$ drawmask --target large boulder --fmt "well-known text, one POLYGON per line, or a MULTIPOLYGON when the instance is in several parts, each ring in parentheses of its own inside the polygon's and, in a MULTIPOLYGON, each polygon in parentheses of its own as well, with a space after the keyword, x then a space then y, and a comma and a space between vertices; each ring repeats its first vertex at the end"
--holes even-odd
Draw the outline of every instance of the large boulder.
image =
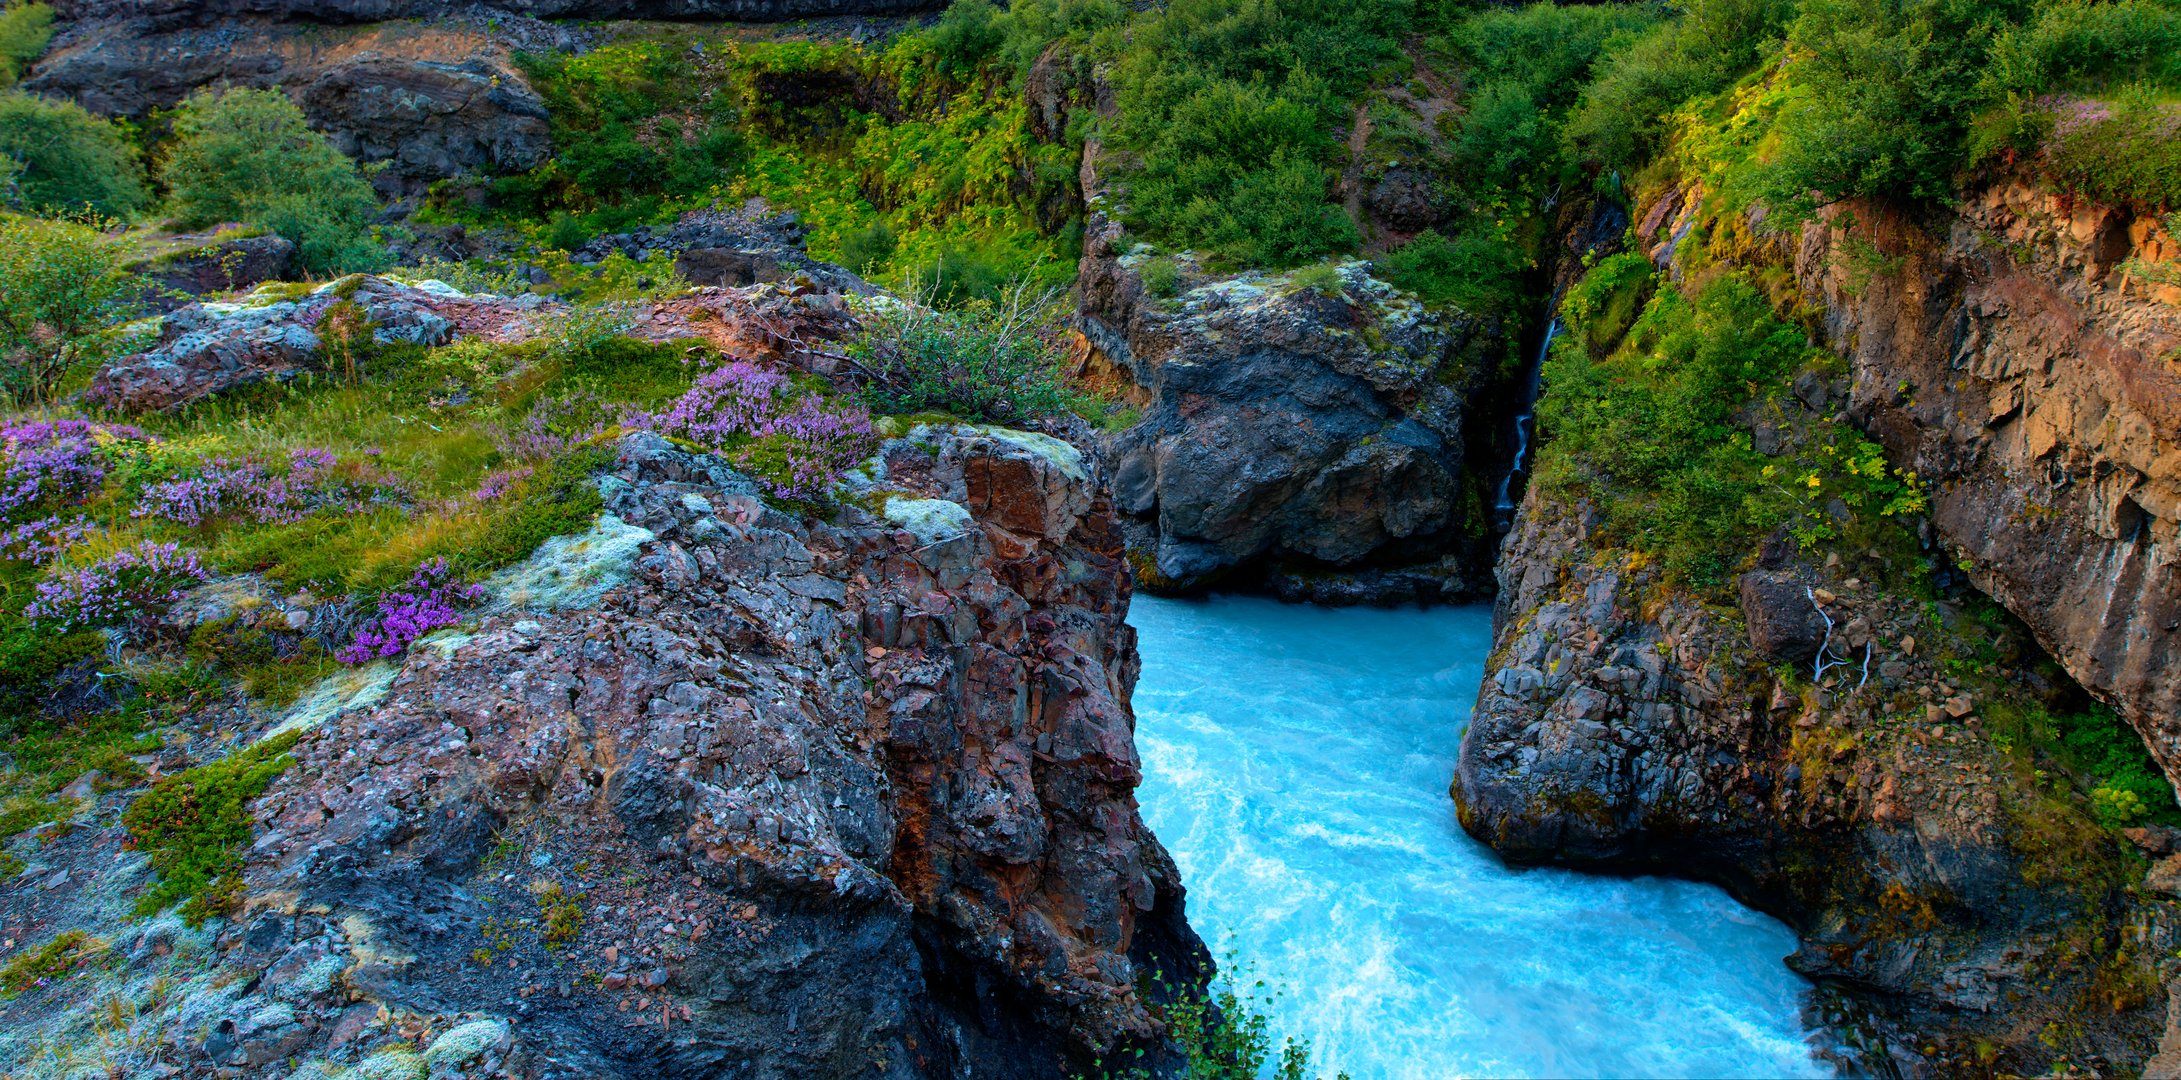
POLYGON ((265 282, 286 280, 294 275, 296 246, 287 239, 272 233, 247 234, 231 228, 207 233, 175 237, 159 254, 131 268, 160 285, 165 293, 154 298, 156 304, 168 310, 187 302, 186 298, 248 288, 265 282))
MULTIPOLYGON (((1164 582, 1183 587, 1272 566, 1274 577, 1326 579, 1387 564, 1429 562, 1483 531, 1463 494, 1470 483, 1465 430, 1468 395, 1491 376, 1497 325, 1422 306, 1373 278, 1361 262, 1341 267, 1331 282, 1266 273, 1209 279, 1182 260, 1182 280, 1172 298, 1154 297, 1143 281, 1147 262, 1116 224, 1099 215, 1085 244, 1080 325, 1087 342, 1086 371, 1126 385, 1145 406, 1140 421, 1102 442, 1120 509, 1152 526, 1145 569, 1164 582)), ((1423 586, 1429 597, 1470 595, 1477 585, 1457 562, 1423 586)))
MULTIPOLYGON (((1177 870, 1137 815, 1132 793, 1140 779, 1129 702, 1138 664, 1126 615, 1130 581, 1108 502, 1072 448, 1038 436, 985 429, 921 428, 885 447, 870 480, 894 502, 951 504, 951 528, 934 537, 851 508, 833 525, 771 510, 721 458, 683 453, 647 432, 623 438, 598 540, 554 548, 562 572, 597 584, 571 600, 509 591, 474 627, 415 649, 376 706, 343 714, 303 737, 291 767, 255 806, 260 833, 248 873, 258 956, 318 948, 385 1017, 481 1024, 460 1052, 529 1063, 517 1075, 1020 1077, 1068 1076, 1160 1036, 1144 987, 1201 979, 1202 950, 1186 926, 1177 870)), ((329 1023, 305 1040, 301 1056, 328 1051, 329 1023)))

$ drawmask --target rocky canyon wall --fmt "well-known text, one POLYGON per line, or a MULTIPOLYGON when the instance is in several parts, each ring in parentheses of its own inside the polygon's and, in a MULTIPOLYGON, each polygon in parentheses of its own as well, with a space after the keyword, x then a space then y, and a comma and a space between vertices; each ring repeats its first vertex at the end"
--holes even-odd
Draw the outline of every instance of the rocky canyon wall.
POLYGON ((2171 851, 2173 837, 2156 828, 2131 832, 2132 847, 2090 821, 2083 797, 2028 766, 1992 717, 2066 699, 2072 681, 2116 706, 2174 774, 2175 450, 2181 394, 2173 289, 2142 280, 2142 265, 2176 255, 2157 223, 2005 182, 1979 192, 1934 227, 1871 207, 1839 207, 1798 232, 1748 244, 1741 226, 1677 187, 1639 211, 1639 239, 1671 279, 1715 273, 1721 251, 1789 282, 1813 306, 1822 338, 1849 361, 1845 377, 1807 371, 1790 386, 1762 389, 1740 420, 1763 453, 1778 453, 1820 423, 1852 422, 1929 486, 1923 558, 1966 577, 2022 621, 2005 627, 1901 587, 1901 553, 1798 543, 1783 530, 1759 550, 1727 599, 1673 582, 1653 559, 1608 534, 1592 505, 1532 490, 1501 552, 1495 646, 1452 787, 1464 827, 1512 859, 1714 880, 1794 926, 1803 942, 1790 963, 1821 982, 1820 1004, 1851 1067, 1921 1076, 1982 1069, 2043 1070, 2062 1058, 2131 1071, 2155 1050, 2178 917, 2168 863, 2143 876, 2143 858, 2171 851), (2048 650, 2066 674, 2038 666, 2048 650))
POLYGON ((1854 366, 1848 413, 1899 462, 1917 471, 1933 485, 1932 523, 1980 589, 2009 607, 2082 685, 2117 707, 2142 735, 2170 777, 2181 779, 2181 287, 2143 277, 2181 262, 2181 246, 2153 217, 2076 201, 2010 180, 1973 194, 1951 220, 1930 229, 1870 206, 1843 207, 1804 229, 1793 267, 1805 292, 1823 299, 1827 340, 1854 366))

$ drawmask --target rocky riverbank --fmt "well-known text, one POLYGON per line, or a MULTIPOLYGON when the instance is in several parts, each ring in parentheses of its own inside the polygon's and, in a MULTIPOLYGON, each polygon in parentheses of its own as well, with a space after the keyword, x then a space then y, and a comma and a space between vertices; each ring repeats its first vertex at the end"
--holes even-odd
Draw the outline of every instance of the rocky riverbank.
MULTIPOLYGON (((2163 514, 2171 453, 2159 413, 2181 398, 2160 348, 2175 324, 2171 306, 2124 285, 2125 259, 2172 257, 2158 229, 2083 207, 2071 227, 2050 200, 2016 184, 1974 195, 1938 240, 1899 217, 1844 211, 1743 259, 1787 266, 1821 306, 1826 337, 1851 360, 1843 375, 1807 370, 1737 413, 1742 436, 1794 475, 1826 424, 1853 423, 1929 487, 1930 514, 1906 540, 1869 549, 1781 528, 1724 595, 1689 586, 1624 537, 1597 507, 1548 484, 1532 490, 1501 553, 1494 653, 1453 784, 1464 827, 1512 859, 1711 879, 1791 924, 1804 942, 1790 963, 1820 981, 1825 1017, 1847 1041, 1838 1053, 1854 1068, 1922 1076, 1964 1071, 2135 1070, 2158 1049, 2181 905, 2147 861, 2172 849, 2158 827, 2118 836, 2097 780, 2052 777, 2024 756, 2022 740, 2071 738, 2064 720, 2020 721, 2088 708, 2083 690, 2112 702, 2145 736, 2169 775, 2166 622, 2181 589, 2170 570, 2172 517, 2163 514), (1948 578, 1959 571, 2010 612, 1948 578)), ((1703 192, 1674 188, 1638 216, 1652 256, 1669 275, 1696 274, 1706 255, 1679 241, 1695 227, 1716 246, 1741 234, 1703 207, 1703 192)), ((1596 467, 1562 457, 1562 477, 1596 467)))

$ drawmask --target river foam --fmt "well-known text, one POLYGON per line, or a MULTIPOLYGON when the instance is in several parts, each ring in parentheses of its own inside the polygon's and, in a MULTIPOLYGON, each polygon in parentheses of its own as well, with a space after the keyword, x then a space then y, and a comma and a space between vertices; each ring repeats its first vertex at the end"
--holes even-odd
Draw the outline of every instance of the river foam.
POLYGON ((1785 926, 1740 906, 1716 888, 1655 878, 1623 880, 1548 869, 1510 869, 1460 830, 1445 790, 1491 643, 1487 608, 1417 610, 1325 609, 1238 598, 1177 601, 1138 596, 1130 620, 1140 631, 1143 672, 1136 694, 1143 816, 1173 853, 1189 889, 1189 918, 1226 965, 1239 961, 1278 993, 1263 1007, 1276 1033, 1309 1038, 1320 1072, 1346 1071, 1355 1080, 1437 1080, 1458 1076, 1822 1076, 1800 1015, 1809 986, 1781 963, 1795 941, 1785 926))

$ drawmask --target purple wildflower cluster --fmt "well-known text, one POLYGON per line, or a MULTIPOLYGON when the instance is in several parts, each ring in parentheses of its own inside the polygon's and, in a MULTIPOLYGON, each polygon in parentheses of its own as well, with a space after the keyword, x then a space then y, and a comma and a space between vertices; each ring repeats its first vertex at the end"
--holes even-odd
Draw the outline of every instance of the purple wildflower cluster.
POLYGON ((595 393, 579 390, 538 401, 518 424, 495 433, 493 442, 506 458, 522 461, 541 461, 557 457, 579 444, 600 435, 613 425, 637 422, 645 415, 628 403, 609 403, 595 393))
POLYGON ((337 460, 329 450, 309 448, 290 452, 286 470, 278 472, 257 460, 216 457, 205 463, 194 476, 148 484, 131 516, 159 518, 192 527, 225 513, 240 512, 263 524, 292 523, 328 506, 354 510, 400 499, 400 489, 389 477, 369 476, 348 482, 331 475, 337 460))
POLYGON ((353 641, 335 654, 343 663, 360 664, 376 658, 399 656, 408 646, 431 631, 460 621, 460 609, 484 598, 485 590, 480 586, 458 584, 445 558, 436 558, 419 565, 405 590, 388 592, 379 598, 377 614, 357 631, 353 641))
POLYGON ((0 469, 0 519, 15 520, 26 510, 51 504, 78 502, 96 492, 106 478, 110 457, 107 447, 116 441, 141 441, 147 437, 140 429, 124 425, 103 425, 80 420, 12 421, 0 427, 0 457, 4 457, 4 469, 0 469))
POLYGON ((519 466, 494 470, 488 473, 470 497, 477 502, 495 502, 507 496, 513 489, 533 475, 534 469, 530 466, 519 466))
POLYGON ((178 599, 184 587, 209 577, 196 554, 172 545, 146 541, 114 553, 86 567, 61 571, 36 585, 37 598, 24 608, 25 617, 69 629, 93 628, 117 624, 178 599))
POLYGON ((90 525, 81 518, 63 518, 57 515, 49 515, 31 521, 0 530, 0 558, 28 561, 40 565, 49 562, 86 538, 90 525))
POLYGON ((760 449, 776 452, 782 464, 777 468, 754 467, 758 481, 776 496, 804 500, 822 497, 843 472, 867 459, 881 444, 868 412, 856 404, 833 404, 816 395, 792 395, 785 376, 738 360, 708 371, 664 412, 644 418, 645 424, 662 433, 720 450, 739 435, 754 442, 737 456, 744 465, 757 464, 760 449))

